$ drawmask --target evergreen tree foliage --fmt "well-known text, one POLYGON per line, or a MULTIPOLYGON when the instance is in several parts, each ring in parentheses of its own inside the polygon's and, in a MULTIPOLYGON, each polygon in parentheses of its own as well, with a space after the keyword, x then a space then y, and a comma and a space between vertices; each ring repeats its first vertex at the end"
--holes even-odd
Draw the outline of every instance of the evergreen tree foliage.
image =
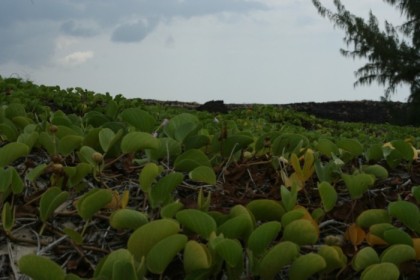
POLYGON ((406 20, 401 26, 394 26, 386 20, 384 26, 381 30, 377 19, 371 11, 368 19, 364 19, 353 14, 347 10, 340 0, 334 0, 334 4, 336 8, 335 12, 328 9, 318 0, 311 0, 321 16, 326 17, 333 22, 335 26, 345 30, 346 34, 344 40, 347 46, 351 50, 340 49, 341 53, 347 57, 358 58, 367 58, 368 62, 355 72, 357 80, 354 85, 370 84, 375 81, 386 87, 384 96, 388 100, 391 94, 395 92, 398 85, 402 84, 406 84, 410 85, 410 94, 408 101, 418 108, 420 104, 420 0, 383 0, 389 4, 395 6, 406 20))

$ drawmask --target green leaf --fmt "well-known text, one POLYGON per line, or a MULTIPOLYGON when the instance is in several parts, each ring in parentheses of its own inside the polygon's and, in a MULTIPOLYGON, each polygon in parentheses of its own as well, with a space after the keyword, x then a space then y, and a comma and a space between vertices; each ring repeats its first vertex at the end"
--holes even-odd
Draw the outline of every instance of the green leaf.
POLYGON ((111 252, 108 256, 106 256, 101 265, 98 265, 95 271, 95 279, 110 279, 115 280, 119 279, 130 280, 137 280, 137 277, 134 277, 136 269, 135 269, 133 257, 131 253, 126 249, 121 248, 111 252), (121 275, 121 267, 124 267, 125 273, 121 275), (133 276, 129 277, 122 277, 128 274, 133 276))
POLYGON ((71 240, 75 242, 75 244, 80 245, 83 243, 83 236, 78 232, 73 229, 69 228, 64 228, 63 231, 71 240))
POLYGON ((382 144, 381 144, 377 143, 379 144, 374 144, 368 148, 365 155, 367 160, 368 161, 381 161, 379 160, 383 159, 383 155, 382 144))
POLYGON ((218 242, 215 246, 215 250, 218 255, 226 262, 228 266, 233 267, 237 267, 242 264, 243 254, 243 249, 240 242, 237 240, 223 238, 223 239, 218 242))
POLYGON ((87 193, 83 195, 77 203, 76 208, 78 213, 84 220, 88 220, 92 218, 94 214, 107 205, 112 199, 112 191, 105 189, 93 189, 87 193))
POLYGON ((82 146, 80 149, 79 154, 78 152, 79 158, 80 160, 93 166, 96 166, 97 164, 98 163, 94 161, 92 157, 93 154, 98 152, 89 146, 82 146))
POLYGON ((320 182, 322 183, 318 183, 318 189, 325 212, 328 212, 332 210, 335 206, 338 196, 336 190, 332 187, 330 183, 326 182, 320 182))
POLYGON ((277 237, 281 230, 281 223, 277 221, 267 222, 262 224, 255 229, 251 234, 248 239, 247 243, 247 247, 257 256, 261 255, 268 247, 273 240, 277 237))
POLYGON ((221 152, 222 156, 227 157, 236 152, 244 149, 249 145, 254 142, 253 138, 247 135, 244 135, 238 134, 236 135, 228 136, 224 141, 222 146, 222 150, 221 152))
POLYGON ((34 131, 26 133, 26 132, 19 135, 17 139, 17 142, 25 144, 28 146, 29 150, 31 150, 38 140, 39 134, 38 132, 34 131))
POLYGON ((84 139, 82 136, 74 135, 68 135, 63 137, 60 141, 58 145, 58 152, 64 156, 67 156, 74 151, 80 148, 84 139))
POLYGON ((26 112, 24 104, 18 103, 11 103, 9 104, 8 104, 5 110, 5 116, 10 119, 11 119, 18 116, 26 116, 26 112))
POLYGON ((152 149, 146 150, 146 153, 149 159, 157 161, 161 159, 172 159, 177 157, 182 151, 181 144, 177 141, 171 138, 165 137, 163 138, 158 138, 160 144, 159 145, 158 149, 152 149))
POLYGON ((368 188, 374 184, 374 176, 369 174, 362 173, 351 175, 342 173, 342 178, 346 185, 349 192, 350 196, 353 200, 361 198, 368 188))
POLYGON ((229 238, 236 239, 234 238, 246 240, 249 236, 253 229, 253 225, 248 215, 244 214, 242 214, 229 219, 228 220, 218 227, 218 231, 219 235, 220 233, 227 238, 229 238))
POLYGON ((163 218, 173 218, 179 210, 180 210, 185 206, 178 200, 168 204, 161 208, 160 212, 160 216, 163 218))
POLYGON ((361 280, 373 280, 382 279, 391 280, 395 280, 399 279, 400 273, 398 268, 395 264, 391 263, 383 262, 384 263, 374 264, 366 268, 361 275, 361 280))
POLYGON ((341 248, 337 246, 322 245, 318 250, 318 254, 323 257, 327 265, 324 271, 324 272, 328 273, 334 270, 344 268, 347 264, 347 258, 344 254, 341 248))
POLYGON ((161 171, 159 167, 159 166, 154 163, 147 163, 142 169, 139 175, 140 188, 146 193, 150 193, 152 184, 154 183, 157 177, 160 173, 161 171))
POLYGON ((189 178, 194 181, 201 182, 211 185, 215 185, 217 181, 216 179, 216 175, 213 169, 207 166, 199 166, 189 172, 189 178))
POLYGON ((184 269, 187 275, 197 271, 202 270, 208 269, 211 267, 212 263, 211 255, 207 246, 198 242, 194 240, 189 240, 186 244, 184 249, 184 253, 183 260, 184 269))
POLYGON ((281 218, 285 212, 285 210, 279 202, 274 200, 268 199, 255 199, 248 203, 246 207, 254 216, 257 221, 281 221, 281 218))
POLYGON ((400 228, 391 228, 393 229, 388 229, 383 232, 383 238, 387 243, 391 245, 396 244, 405 244, 410 246, 413 247, 413 240, 411 236, 400 228))
POLYGON ((413 247, 405 244, 396 244, 389 247, 380 255, 380 259, 382 263, 385 262, 394 263, 392 264, 398 265, 404 262, 415 259, 416 255, 416 253, 413 247))
POLYGON ((333 153, 334 154, 337 155, 339 152, 338 148, 333 142, 326 138, 319 138, 317 143, 315 147, 317 151, 318 151, 325 156, 331 158, 333 153))
POLYGON ((146 257, 149 252, 153 247, 156 244, 161 240, 171 235, 178 233, 180 229, 179 223, 174 220, 168 219, 161 219, 152 221, 136 229, 130 236, 128 240, 127 247, 130 252, 134 257, 136 261, 140 261, 142 257, 146 257))
POLYGON ((399 220, 405 225, 420 234, 420 212, 417 205, 407 201, 396 201, 388 204, 388 210, 389 214, 399 220))
POLYGON ((28 155, 29 151, 29 147, 25 144, 16 142, 12 142, 7 144, 0 148, 0 168, 8 165, 12 163, 19 158, 28 155))
POLYGON ((281 197, 282 201, 281 202, 284 207, 285 210, 288 211, 292 210, 295 206, 297 201, 297 188, 298 188, 296 184, 293 184, 290 190, 290 191, 284 186, 282 185, 280 189, 281 197))
POLYGON ((389 223, 378 223, 370 226, 369 231, 370 233, 383 239, 385 238, 384 236, 384 232, 388 230, 396 228, 391 224, 389 223))
POLYGON ((387 169, 380 165, 376 164, 373 165, 363 166, 362 169, 365 173, 374 175, 377 179, 384 179, 388 178, 388 173, 387 169))
POLYGON ((45 163, 41 163, 43 164, 40 164, 35 167, 28 172, 25 177, 26 179, 27 180, 33 183, 39 176, 43 174, 45 170, 48 165, 45 163))
POLYGON ((198 131, 199 127, 199 119, 195 115, 187 113, 182 113, 177 115, 169 120, 169 123, 165 126, 163 130, 166 135, 182 143, 184 139, 193 133, 198 131))
POLYGON ((160 144, 159 140, 151 135, 151 134, 143 132, 130 132, 124 136, 121 142, 121 149, 123 153, 131 153, 146 149, 158 149, 160 144))
POLYGON ((380 261, 379 257, 375 250, 371 247, 365 247, 356 253, 357 254, 353 257, 352 264, 352 268, 356 271, 358 272, 363 270, 367 267, 371 266, 371 265, 379 263, 380 261))
POLYGON ((391 145, 398 151, 403 159, 407 161, 411 161, 413 160, 414 152, 411 144, 408 143, 403 140, 393 140, 395 141, 391 141, 391 145))
POLYGON ((118 209, 112 213, 109 219, 109 222, 112 227, 116 229, 128 229, 135 230, 148 222, 148 218, 147 215, 141 212, 131 209, 118 209))
POLYGON ((324 258, 318 254, 314 253, 308 253, 297 258, 292 264, 289 271, 289 276, 291 280, 307 279, 311 276, 325 269, 327 266, 326 262, 324 258))
POLYGON ((318 240, 318 231, 310 221, 303 219, 293 221, 285 226, 283 234, 283 240, 291 241, 299 245, 310 245, 315 244, 318 240))
POLYGON ((72 188, 73 187, 80 183, 86 176, 92 172, 92 167, 91 165, 87 163, 81 162, 74 167, 70 167, 68 166, 64 167, 64 171, 69 178, 69 184, 72 188))
POLYGON ((415 199, 417 203, 420 203, 420 186, 413 186, 411 190, 411 192, 415 199))
POLYGON ((147 112, 138 108, 129 108, 124 110, 124 111, 119 114, 123 121, 124 121, 135 127, 139 131, 151 133, 156 125, 156 121, 152 115, 151 115, 147 112))
POLYGON ((106 152, 108 151, 111 146, 112 140, 114 139, 115 135, 115 134, 111 129, 107 128, 102 128, 99 132, 98 136, 99 138, 99 142, 103 151, 106 152))
POLYGON ((363 147, 361 143, 356 139, 350 139, 342 138, 344 139, 340 139, 337 143, 337 146, 341 149, 342 149, 348 152, 354 157, 361 155, 363 152, 363 147))
POLYGON ((40 280, 64 280, 65 276, 64 272, 59 265, 54 262, 46 257, 34 255, 26 255, 22 256, 18 262, 18 265, 21 273, 25 274, 33 279, 40 280))
POLYGON ((15 194, 19 194, 23 192, 25 186, 23 181, 16 169, 13 167, 9 167, 8 170, 10 170, 12 182, 11 180, 11 188, 13 193, 15 194))
POLYGON ((172 193, 182 182, 184 177, 182 173, 177 172, 173 172, 160 179, 151 189, 150 196, 152 207, 153 209, 159 206, 164 205, 172 201, 173 197, 172 193))
POLYGON ((70 194, 66 191, 61 191, 60 187, 51 187, 46 191, 45 191, 41 197, 40 202, 39 208, 40 214, 40 218, 42 222, 46 222, 48 218, 52 215, 56 208, 66 201, 70 194))
POLYGON ((288 133, 283 133, 273 141, 272 146, 272 151, 273 155, 278 156, 282 156, 293 153, 298 154, 299 154, 301 148, 304 148, 308 146, 309 142, 309 140, 304 136, 300 134, 288 133))
POLYGON ((387 210, 383 209, 369 209, 364 211, 357 217, 356 222, 357 225, 363 228, 368 228, 373 225, 375 224, 384 223, 389 223, 391 222, 391 218, 389 215, 387 210))
POLYGON ((14 210, 9 203, 10 202, 5 202, 2 209, 1 218, 2 223, 4 231, 8 233, 10 233, 15 223, 15 215, 14 210))
POLYGON ((188 172, 200 166, 203 166, 212 167, 212 166, 209 159, 201 150, 195 149, 191 149, 178 156, 175 160, 174 164, 174 168, 179 171, 188 172))
POLYGON ((10 120, 6 119, 2 122, 4 123, 0 123, 0 135, 1 135, 5 136, 7 140, 11 142, 16 140, 18 138, 19 134, 19 133, 15 125, 10 120))
POLYGON ((199 210, 193 209, 184 209, 176 213, 176 219, 185 227, 189 230, 194 232, 198 234, 203 238, 208 239, 211 233, 216 231, 217 226, 215 220, 211 216, 206 213, 199 210))
POLYGON ((274 279, 275 275, 279 273, 283 268, 285 266, 292 263, 299 255, 299 246, 293 242, 287 241, 283 241, 273 246, 258 264, 258 273, 263 280, 268 279, 274 279))
POLYGON ((178 252, 182 250, 185 246, 188 240, 187 236, 180 234, 175 234, 167 237, 163 239, 154 245, 151 249, 147 255, 146 260, 146 264, 149 271, 156 274, 162 274, 178 252))

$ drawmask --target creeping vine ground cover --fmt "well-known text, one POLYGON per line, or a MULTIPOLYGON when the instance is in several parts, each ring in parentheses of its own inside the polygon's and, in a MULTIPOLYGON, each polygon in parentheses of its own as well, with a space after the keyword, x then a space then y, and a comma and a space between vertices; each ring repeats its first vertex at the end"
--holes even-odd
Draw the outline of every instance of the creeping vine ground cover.
POLYGON ((361 123, 342 123, 268 105, 247 105, 224 114, 214 114, 162 103, 151 104, 140 99, 126 99, 121 95, 98 94, 79 88, 64 89, 39 85, 12 78, 0 78, 0 202, 1 218, 0 231, 0 277, 18 279, 22 274, 37 279, 334 279, 417 279, 420 274, 420 162, 418 156, 420 145, 420 128, 361 123))

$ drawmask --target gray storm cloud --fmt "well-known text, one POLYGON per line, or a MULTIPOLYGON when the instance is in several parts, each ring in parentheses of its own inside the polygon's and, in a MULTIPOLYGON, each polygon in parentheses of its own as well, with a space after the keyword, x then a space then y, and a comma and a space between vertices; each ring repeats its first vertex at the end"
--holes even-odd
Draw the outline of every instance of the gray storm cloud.
POLYGON ((66 34, 68 35, 75 36, 86 37, 90 37, 94 36, 98 34, 98 30, 94 27, 87 26, 79 23, 74 20, 68 20, 62 24, 60 30, 66 34))
POLYGON ((256 1, 220 0, 112 0, 105 1, 101 0, 65 0, 61 1, 51 0, 0 0, 0 42, 1 46, 0 59, 0 64, 11 62, 32 66, 46 64, 54 54, 54 41, 61 35, 67 35, 84 38, 91 37, 111 29, 110 40, 114 42, 131 43, 140 42, 152 32, 160 20, 169 20, 175 17, 182 17, 187 18, 224 12, 243 13, 250 11, 267 9, 265 5, 256 1), (143 19, 135 21, 127 22, 127 19, 143 19))
POLYGON ((116 28, 111 36, 111 40, 117 42, 124 42, 128 43, 133 42, 138 42, 142 40, 153 30, 156 25, 156 21, 146 20, 138 20, 137 22, 133 23, 124 24, 116 28))

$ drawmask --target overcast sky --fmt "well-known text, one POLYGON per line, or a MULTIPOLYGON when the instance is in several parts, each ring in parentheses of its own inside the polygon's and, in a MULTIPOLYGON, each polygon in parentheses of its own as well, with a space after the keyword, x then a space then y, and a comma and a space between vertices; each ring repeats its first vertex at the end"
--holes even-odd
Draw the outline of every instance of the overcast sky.
MULTIPOLYGON (((345 47, 343 40, 344 31, 334 28, 332 23, 319 15, 310 0, 40 0, 0 0, 0 73, 3 77, 16 76, 41 84, 58 85, 63 88, 79 86, 100 93, 122 94, 128 98, 136 98, 203 102, 222 99, 227 103, 272 103, 319 102, 341 100, 379 100, 385 89, 376 85, 353 87, 355 70, 366 62, 359 59, 354 60, 340 56, 339 49, 345 47)), ((384 19, 400 24, 399 11, 380 0, 342 0, 343 4, 356 15, 368 16, 370 8, 382 23, 384 19)), ((408 87, 401 87, 391 100, 406 101, 409 94, 408 87)), ((332 0, 322 1, 330 8, 332 0)))

